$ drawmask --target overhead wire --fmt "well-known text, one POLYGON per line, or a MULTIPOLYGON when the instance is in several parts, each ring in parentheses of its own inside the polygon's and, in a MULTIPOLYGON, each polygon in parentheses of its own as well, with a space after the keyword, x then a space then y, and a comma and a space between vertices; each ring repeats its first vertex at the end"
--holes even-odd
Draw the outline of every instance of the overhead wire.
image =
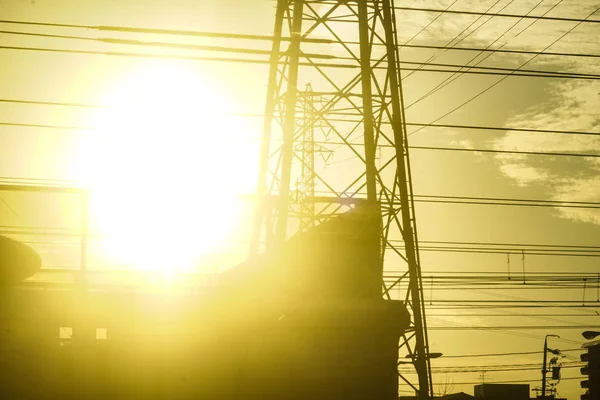
POLYGON ((509 54, 517 54, 532 55, 536 54, 540 56, 565 57, 594 58, 600 58, 600 54, 580 53, 549 52, 542 52, 534 50, 512 49, 498 49, 470 47, 440 46, 434 45, 412 44, 414 45, 403 45, 404 48, 425 49, 439 50, 458 51, 481 52, 479 53, 487 52, 509 54))
MULTIPOLYGON (((269 64, 269 59, 224 57, 214 57, 193 55, 146 53, 123 51, 107 51, 38 47, 12 46, 0 46, 0 49, 7 50, 41 52, 68 54, 98 55, 131 58, 145 58, 216 62, 258 64, 269 64)), ((479 67, 477 71, 472 70, 460 72, 466 74, 515 77, 592 80, 600 80, 600 74, 595 74, 533 70, 525 70, 521 71, 508 68, 479 67)), ((299 62, 299 66, 308 67, 359 69, 360 65, 352 64, 317 62, 299 62)), ((417 67, 413 68, 400 66, 399 71, 415 71, 437 73, 456 73, 457 71, 451 69, 429 68, 417 67)), ((437 65, 444 68, 464 68, 460 65, 446 64, 437 65)), ((385 69, 385 66, 375 66, 374 69, 385 69)), ((302 57, 310 58, 310 55, 302 55, 302 57)), ((420 62, 414 63, 421 66, 420 62)), ((406 64, 410 62, 400 62, 406 64)))
MULTIPOLYGON (((518 14, 498 13, 488 13, 469 10, 449 10, 429 8, 423 8, 394 6, 396 10, 412 11, 429 12, 449 14, 472 15, 506 18, 518 18, 553 21, 587 23, 600 23, 600 20, 591 19, 585 18, 586 19, 563 17, 559 17, 539 16, 518 14)), ((596 9, 590 16, 595 14, 597 11, 596 9)))
MULTIPOLYGON (((204 37, 211 38, 234 39, 257 40, 272 41, 273 37, 269 35, 234 34, 219 32, 208 32, 177 30, 123 27, 113 26, 94 26, 70 24, 62 24, 31 21, 5 20, 0 20, 0 23, 9 24, 56 27, 76 28, 90 30, 95 30, 121 32, 131 32, 204 37)), ((569 53, 553 52, 543 52, 531 50, 513 49, 493 49, 468 47, 440 46, 433 45, 411 44, 406 43, 400 46, 403 48, 431 49, 461 51, 490 52, 520 54, 536 54, 543 56, 584 57, 600 57, 600 54, 569 53)), ((43 34, 36 33, 33 35, 70 39, 99 40, 106 40, 101 38, 92 38, 80 36, 43 34)), ((327 39, 305 38, 301 40, 310 43, 333 44, 334 41, 327 39)), ((10 31, 3 31, 3 33, 21 34, 29 35, 34 33, 29 33, 10 31)), ((481 16, 496 16, 496 14, 492 14, 480 13, 481 16)), ((529 16, 523 15, 515 15, 515 17, 522 18, 529 18, 529 16)), ((359 44, 358 42, 348 41, 344 42, 355 45, 359 44)), ((548 19, 543 17, 530 17, 541 20, 548 19)), ((287 37, 282 37, 281 40, 291 40, 287 37)), ((106 38, 109 42, 117 39, 106 38)), ((128 40, 123 39, 127 44, 131 44, 128 40)), ((589 20, 583 20, 583 22, 592 22, 589 20)), ((376 47, 380 43, 373 43, 376 47)), ((161 43, 162 46, 168 43, 161 43)))
MULTIPOLYGON (((479 148, 466 148, 433 146, 411 146, 407 148, 415 150, 439 151, 460 152, 464 152, 481 154, 485 153, 498 154, 516 154, 555 157, 599 158, 600 154, 580 153, 574 152, 536 151, 514 150, 487 149, 479 148)), ((43 124, 19 123, 12 122, 0 121, 0 126, 6 126, 32 128, 39 128, 78 131, 82 131, 97 130, 93 127, 43 124)), ((327 140, 329 141, 315 141, 316 144, 325 145, 327 144, 340 146, 349 144, 353 146, 364 146, 364 143, 349 143, 327 140)), ((578 132, 572 134, 591 135, 600 135, 595 133, 587 132, 578 132)), ((378 148, 394 148, 389 144, 379 144, 378 148)), ((337 163, 355 160, 352 156, 343 160, 338 160, 337 163)))
MULTIPOLYGON (((462 369, 485 368, 509 368, 513 367, 517 368, 526 367, 539 367, 539 363, 518 363, 496 364, 474 365, 467 365, 445 366, 437 366, 433 368, 440 369, 462 369)), ((569 365, 571 366, 577 364, 577 366, 584 364, 580 361, 575 362, 569 361, 567 362, 563 362, 563 366, 569 365)), ((537 354, 542 353, 541 351, 537 354)))
MULTIPOLYGON (((421 96, 410 104, 405 107, 408 109, 429 97, 458 79, 470 71, 474 66, 468 65, 476 59, 485 52, 480 52, 466 62, 466 64, 463 69, 452 74, 426 93, 421 96)), ((490 50, 493 45, 502 38, 524 19, 521 19, 510 26, 499 36, 496 39, 486 46, 486 50, 490 50)), ((530 10, 527 14, 533 12, 545 0, 539 0, 530 10)), ((483 59, 478 61, 475 65, 476 66, 495 53, 492 51, 486 55, 483 59)), ((559 0, 553 7, 545 12, 544 15, 548 13, 563 0, 559 0)), ((535 20, 524 29, 520 33, 526 30, 538 20, 535 20)), ((499 47, 502 48, 507 42, 499 47)))
MULTIPOLYGON (((432 121, 433 124, 453 113, 481 96, 504 81, 509 76, 505 76, 484 89, 452 109, 441 116, 432 121)), ((543 52, 547 50, 563 38, 569 34, 575 29, 581 25, 582 21, 580 21, 544 48, 542 51, 543 52)), ((520 66, 514 70, 517 71, 535 59, 538 55, 535 55, 520 65, 520 66)), ((596 13, 600 8, 599 7, 593 11, 586 19, 596 13)), ((417 130, 410 133, 413 134, 424 128, 421 128, 417 130)))
MULTIPOLYGON (((228 47, 211 45, 187 44, 143 41, 139 40, 108 38, 98 38, 83 36, 48 34, 33 32, 14 31, 0 30, 1 34, 36 36, 49 38, 70 39, 92 41, 115 44, 162 47, 195 50, 217 51, 244 54, 252 54, 269 55, 271 50, 261 49, 253 49, 237 47, 228 47)), ((63 49, 35 48, 12 46, 3 46, 4 49, 44 51, 75 52, 86 54, 99 54, 120 56, 139 57, 179 58, 183 59, 212 61, 237 62, 268 63, 268 60, 247 59, 239 60, 229 58, 199 57, 195 56, 155 54, 123 52, 99 52, 87 50, 63 49)), ((521 72, 530 72, 539 77, 549 77, 560 76, 572 79, 581 79, 585 78, 594 79, 598 77, 593 74, 584 74, 573 72, 541 71, 534 70, 530 71, 521 69, 521 72)), ((465 68, 461 65, 414 62, 420 68, 402 68, 406 70, 432 72, 457 72, 422 68, 426 65, 459 68, 465 68)), ((301 53, 302 57, 345 60, 353 60, 353 57, 334 56, 330 54, 311 54, 301 53)), ((472 68, 515 72, 509 68, 500 68, 471 66, 469 71, 462 72, 477 73, 482 71, 471 71, 472 68)), ((331 65, 348 68, 352 66, 343 64, 331 65)), ((500 74, 500 72, 490 72, 487 74, 500 74)), ((403 64, 412 63, 403 60, 403 64)), ((209 31, 202 34, 210 35, 209 31)), ((519 77, 523 74, 515 74, 519 77)), ((222 35, 215 33, 211 33, 215 35, 222 35)))
MULTIPOLYGON (((492 18, 490 18, 485 21, 480 25, 459 40, 458 39, 465 32, 481 19, 484 17, 480 16, 473 21, 457 35, 443 46, 455 46, 482 27, 492 20, 492 18), (455 43, 456 39, 458 41, 455 43)), ((515 1, 511 0, 503 6, 499 11, 499 13, 515 1)), ((486 11, 487 13, 501 1, 498 0, 490 6, 486 11)), ((423 67, 427 63, 431 61, 435 58, 437 54, 433 54, 428 60, 423 63, 423 67)), ((413 72, 411 72, 402 78, 405 80, 415 73, 416 71, 413 72)), ((439 14, 440 17, 443 14, 439 14)))
MULTIPOLYGON (((425 241, 421 240, 420 243, 439 244, 447 244, 487 246, 502 246, 521 247, 519 248, 528 247, 560 248, 588 249, 600 250, 600 246, 592 245, 573 245, 549 244, 525 243, 517 243, 513 242, 509 243, 503 242, 480 242, 458 241, 425 241)), ((573 273, 569 272, 562 275, 571 275, 575 273, 573 273)), ((600 201, 598 204, 600 205, 600 201)))
MULTIPOLYGON (((545 129, 534 128, 516 127, 510 126, 504 127, 477 125, 451 124, 438 124, 411 122, 406 122, 407 126, 429 127, 436 128, 450 128, 470 130, 479 130, 523 132, 538 133, 552 133, 572 135, 600 136, 600 132, 587 132, 567 130, 545 129)), ((101 104, 96 104, 77 102, 64 102, 46 101, 26 99, 20 99, 0 98, 0 102, 35 105, 62 106, 90 108, 111 108, 115 105, 101 104)), ((238 113, 227 113, 228 116, 243 117, 252 117, 263 118, 264 114, 259 113, 253 114, 236 112, 238 113)), ((91 128, 82 128, 86 130, 91 128)), ((348 121, 351 122, 358 122, 356 121, 348 121)))
MULTIPOLYGON (((491 384, 504 384, 527 383, 539 383, 539 376, 531 379, 525 380, 488 380, 487 378, 483 381, 459 382, 450 382, 451 385, 479 385, 484 383, 491 384)), ((560 381, 569 380, 581 380, 581 377, 562 377, 560 381)), ((439 383, 434 382, 433 385, 444 385, 447 384, 443 382, 439 383)), ((479 373, 480 371, 474 371, 479 373)))
MULTIPOLYGON (((221 37, 240 39, 267 40, 273 40, 271 35, 265 35, 232 34, 224 33, 206 32, 190 30, 129 27, 102 25, 69 24, 63 23, 54 23, 35 21, 25 21, 2 19, 0 23, 8 24, 29 25, 85 29, 111 31, 177 35, 184 36, 221 37)), ((502 14, 480 12, 469 10, 455 10, 428 8, 410 7, 394 6, 395 10, 423 12, 430 12, 448 14, 473 15, 506 18, 521 18, 541 20, 569 22, 590 23, 600 23, 600 20, 563 17, 535 16, 531 15, 500 13, 502 14)), ((290 38, 282 38, 286 41, 290 38)), ((331 4, 331 2, 322 2, 331 4)))
MULTIPOLYGON (((443 14, 444 13, 441 13, 434 18, 420 30, 416 33, 409 39, 403 44, 398 44, 399 50, 403 46, 408 44, 412 41, 438 20, 443 14)), ((445 11, 447 11, 455 4, 460 0, 454 0, 451 4, 446 7, 445 11)))
MULTIPOLYGON (((453 358, 468 358, 491 357, 511 356, 516 355, 524 355, 543 354, 543 351, 530 351, 526 352, 518 352, 496 353, 469 354, 452 355, 452 354, 448 355, 444 354, 443 357, 444 359, 453 358)), ((560 349, 561 352, 582 351, 582 348, 576 348, 574 349, 560 349)))

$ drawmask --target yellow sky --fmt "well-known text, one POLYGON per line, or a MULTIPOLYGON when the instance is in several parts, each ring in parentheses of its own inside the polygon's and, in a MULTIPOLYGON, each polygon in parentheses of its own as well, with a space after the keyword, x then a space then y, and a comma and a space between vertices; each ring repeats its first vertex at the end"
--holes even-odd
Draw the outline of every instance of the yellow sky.
MULTIPOLYGON (((252 207, 235 195, 252 192, 258 163, 257 149, 261 118, 231 117, 231 113, 259 114, 263 112, 268 70, 266 65, 247 65, 10 50, 0 50, 0 98, 112 105, 109 109, 0 104, 0 122, 91 127, 86 131, 1 126, 0 131, 0 177, 11 177, 79 181, 97 190, 91 204, 92 232, 110 232, 114 241, 90 246, 92 265, 105 263, 159 265, 177 249, 194 248, 203 254, 180 252, 179 266, 203 262, 212 266, 232 265, 243 258, 247 247, 247 225, 252 207), (152 256, 137 260, 138 250, 152 247, 152 256)), ((532 157, 501 158, 490 154, 440 152, 413 150, 411 156, 415 194, 598 201, 597 162, 587 160, 543 159, 532 157)), ((262 34, 271 34, 274 4, 270 1, 125 1, 5 0, 0 2, 2 19, 262 34)), ((473 206, 417 202, 417 221, 420 240, 513 243, 555 243, 599 246, 598 210, 473 206)), ((527 127, 598 132, 598 85, 587 81, 565 83, 538 79, 511 78, 439 122, 470 125, 527 127)), ((410 145, 580 152, 600 150, 598 140, 520 136, 515 132, 460 131, 455 129, 426 129, 410 136, 410 145)), ((431 122, 488 87, 497 77, 466 75, 439 92, 411 106, 447 75, 420 73, 404 79, 408 121, 431 122)), ((77 228, 80 211, 76 197, 7 193, 1 196, 12 208, 0 207, 3 225, 77 228)), ((447 354, 538 350, 542 331, 519 332, 517 336, 487 331, 431 331, 431 349, 447 354)), ((572 26, 541 22, 526 29, 524 21, 504 35, 509 21, 482 24, 461 46, 485 47, 499 37, 496 47, 506 43, 509 48, 542 49, 572 26)), ((523 259, 513 254, 508 265, 506 255, 423 252, 421 257, 425 277, 439 272, 486 271, 522 273, 523 259)), ((429 289, 425 278, 425 299, 432 299, 431 313, 437 315, 435 299, 474 298, 582 299, 582 291, 504 291, 479 289, 475 292, 429 289)), ((104 51, 117 50, 171 54, 176 51, 2 34, 0 45, 104 51)), ((596 272, 598 263, 594 257, 525 257, 525 272, 596 272)), ((463 16, 439 19, 410 43, 444 44, 475 20, 463 16)), ((551 48, 555 51, 599 52, 596 28, 582 27, 551 48)), ((223 41, 152 35, 122 34, 121 38, 251 47, 268 50, 268 42, 223 41)), ((446 317, 431 317, 429 326, 513 324, 502 317, 462 317, 451 310, 446 317)), ((76 265, 79 261, 77 243, 59 251, 48 244, 40 247, 46 266, 76 265)), ((599 72, 592 63, 554 58, 534 61, 526 68, 599 72)), ((349 179, 344 173, 357 165, 348 150, 339 149, 329 162, 319 161, 330 176, 349 179)), ((399 14, 402 41, 409 40, 434 18, 430 15, 404 12, 399 14)), ((465 63, 471 55, 403 49, 404 58, 421 62, 433 55, 436 62, 465 63)), ((566 2, 552 12, 559 16, 586 17, 597 5, 594 1, 566 2)), ((594 313, 580 313, 587 316, 550 321, 512 316, 519 324, 599 324, 594 313)), ((16 27, 3 23, 2 29, 102 37, 113 35, 106 32, 16 27)), ((511 68, 526 59, 495 54, 486 63, 511 68)), ((511 5, 503 12, 526 13, 537 3, 525 0, 511 5)), ((458 1, 455 9, 489 8, 494 2, 458 1)), ((452 1, 422 1, 413 6, 446 8, 452 1)), ((439 360, 433 366, 462 362, 466 365, 478 364, 476 359, 439 360)), ((454 382, 478 381, 477 374, 454 374, 454 382)), ((576 381, 561 382, 572 398, 578 391, 576 381)), ((577 329, 559 332, 566 340, 579 341, 577 329)), ((487 376, 490 380, 515 379, 515 372, 487 376)), ((311 80, 318 91, 319 82, 315 76, 302 76, 301 87, 311 80)), ((542 2, 537 15, 549 9, 554 2, 542 2)), ((511 361, 537 363, 538 355, 511 361)), ((457 390, 470 391, 470 385, 455 385, 457 390)), ((571 342, 558 342, 569 348, 578 346, 571 342)))

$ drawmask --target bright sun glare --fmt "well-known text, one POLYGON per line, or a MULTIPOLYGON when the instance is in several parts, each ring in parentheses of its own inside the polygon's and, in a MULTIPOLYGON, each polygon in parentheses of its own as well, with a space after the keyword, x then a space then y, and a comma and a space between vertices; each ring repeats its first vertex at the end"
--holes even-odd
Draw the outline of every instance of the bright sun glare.
POLYGON ((178 271, 202 271, 202 258, 224 242, 235 229, 238 217, 234 206, 236 195, 251 189, 255 176, 255 158, 243 144, 246 133, 243 125, 227 115, 231 108, 211 85, 209 77, 200 76, 192 67, 168 64, 153 64, 139 69, 110 89, 110 104, 115 106, 98 112, 93 138, 88 141, 84 171, 86 184, 92 189, 90 212, 91 223, 101 233, 104 252, 114 263, 141 270, 166 274, 178 271))

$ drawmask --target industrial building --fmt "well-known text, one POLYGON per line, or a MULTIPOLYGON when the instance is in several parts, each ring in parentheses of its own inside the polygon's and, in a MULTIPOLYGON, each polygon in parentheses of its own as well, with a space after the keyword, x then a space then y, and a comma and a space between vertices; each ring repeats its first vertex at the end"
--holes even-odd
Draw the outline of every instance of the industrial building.
POLYGON ((410 317, 402 301, 381 300, 381 265, 379 261, 379 215, 357 208, 333 218, 311 230, 293 237, 280 248, 269 251, 223 275, 217 287, 205 293, 185 294, 146 293, 138 291, 107 291, 84 287, 45 289, 16 285, 5 287, 0 291, 0 350, 1 358, 0 379, 1 397, 8 399, 232 399, 236 398, 257 399, 396 399, 398 383, 397 366, 399 337, 408 328, 410 317))

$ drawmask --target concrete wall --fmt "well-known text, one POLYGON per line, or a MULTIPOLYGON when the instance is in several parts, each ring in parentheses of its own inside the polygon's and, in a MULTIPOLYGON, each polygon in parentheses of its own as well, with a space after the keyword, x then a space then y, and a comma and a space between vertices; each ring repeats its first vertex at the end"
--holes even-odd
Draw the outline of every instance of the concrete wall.
POLYGON ((50 291, 15 288, 0 292, 0 398, 5 399, 263 399, 397 399, 397 378, 396 369, 398 336, 408 325, 408 315, 402 303, 382 300, 307 301, 299 302, 285 298, 249 301, 230 298, 100 292, 50 291), (73 337, 60 339, 60 327, 64 332, 72 329, 73 337), (106 339, 96 340, 96 333, 106 335, 106 339))

